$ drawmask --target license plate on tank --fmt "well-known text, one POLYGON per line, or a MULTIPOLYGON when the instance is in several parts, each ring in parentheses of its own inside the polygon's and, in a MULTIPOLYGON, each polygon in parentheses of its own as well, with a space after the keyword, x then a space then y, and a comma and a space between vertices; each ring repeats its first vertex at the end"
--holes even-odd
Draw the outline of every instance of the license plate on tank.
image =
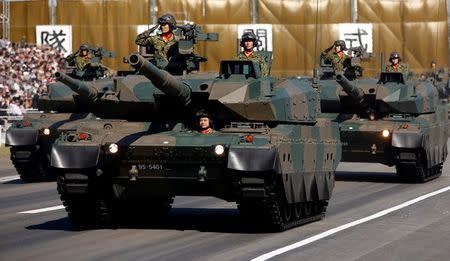
POLYGON ((143 163, 139 164, 135 164, 131 165, 129 172, 130 175, 138 177, 141 176, 155 176, 162 175, 164 174, 166 169, 164 165, 163 164, 153 163, 143 163))

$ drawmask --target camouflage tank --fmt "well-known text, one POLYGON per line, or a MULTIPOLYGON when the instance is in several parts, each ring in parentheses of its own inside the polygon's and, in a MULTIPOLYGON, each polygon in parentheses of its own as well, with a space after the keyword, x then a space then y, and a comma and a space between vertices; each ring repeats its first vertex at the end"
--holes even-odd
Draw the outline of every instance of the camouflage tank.
POLYGON ((97 98, 112 91, 113 84, 113 80, 109 78, 100 78, 92 81, 93 76, 89 73, 85 75, 91 81, 85 81, 73 78, 71 76, 81 78, 70 69, 70 75, 58 72, 55 77, 59 82, 52 83, 48 85, 49 92, 38 99, 37 111, 32 111, 25 113, 22 120, 14 123, 6 133, 5 145, 10 147, 11 155, 11 160, 22 180, 27 182, 34 181, 38 181, 51 180, 55 178, 49 168, 50 161, 49 161, 51 145, 55 138, 59 136, 59 131, 67 128, 71 129, 77 126, 81 120, 94 117, 90 112, 95 111, 95 102, 97 98))
POLYGON ((314 85, 321 90, 321 111, 328 117, 339 123, 343 152, 342 161, 353 162, 367 162, 378 163, 396 167, 397 174, 402 181, 424 182, 437 177, 441 175, 443 163, 447 156, 447 143, 449 128, 445 107, 439 100, 437 89, 429 81, 408 79, 407 74, 396 72, 381 72, 379 79, 370 78, 364 79, 359 78, 363 69, 359 63, 353 63, 346 75, 340 74, 334 75, 329 65, 322 59, 322 69, 321 78, 314 79, 314 85))
MULTIPOLYGON (((58 191, 73 223, 82 227, 86 225, 103 225, 123 214, 130 215, 130 206, 137 206, 137 212, 148 212, 151 217, 163 216, 169 211, 174 197, 182 195, 210 196, 237 202, 242 216, 254 222, 258 220, 269 230, 279 231, 323 218, 334 186, 334 173, 341 156, 338 125, 328 119, 320 117, 319 96, 308 81, 295 78, 279 79, 268 77, 262 78, 258 67, 253 61, 221 61, 219 77, 213 78, 192 74, 180 76, 173 76, 167 72, 159 69, 138 55, 130 55, 129 63, 149 80, 143 81, 135 76, 128 76, 117 82, 121 92, 136 94, 144 90, 152 94, 140 101, 154 104, 154 109, 145 112, 149 122, 126 122, 114 120, 85 121, 77 130, 63 132, 53 146, 50 164, 58 170, 58 191), (215 132, 211 134, 198 133, 194 115, 200 110, 207 110, 213 117, 215 132)), ((133 215, 133 219, 143 215, 133 215)))

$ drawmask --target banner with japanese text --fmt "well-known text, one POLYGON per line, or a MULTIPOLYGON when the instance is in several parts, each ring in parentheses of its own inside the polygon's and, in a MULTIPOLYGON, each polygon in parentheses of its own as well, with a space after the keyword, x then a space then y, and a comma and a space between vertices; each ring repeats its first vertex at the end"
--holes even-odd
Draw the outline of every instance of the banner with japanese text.
POLYGON ((72 52, 72 25, 36 25, 36 43, 39 45, 45 45, 60 49, 64 54, 66 56, 72 52))

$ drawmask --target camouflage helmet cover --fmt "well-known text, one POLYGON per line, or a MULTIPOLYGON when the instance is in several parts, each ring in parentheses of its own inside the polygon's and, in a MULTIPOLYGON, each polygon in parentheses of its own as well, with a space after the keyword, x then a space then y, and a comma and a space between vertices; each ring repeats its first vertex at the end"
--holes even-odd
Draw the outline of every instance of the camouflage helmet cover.
POLYGON ((81 51, 86 50, 90 49, 88 48, 90 47, 86 44, 84 44, 80 45, 80 48, 79 48, 81 51))
POLYGON ((252 40, 254 44, 253 46, 256 47, 258 46, 258 39, 256 35, 251 31, 247 31, 249 32, 244 32, 241 38, 240 46, 243 47, 244 47, 244 42, 250 40, 252 40))
POLYGON ((176 24, 176 20, 174 16, 171 14, 167 13, 158 18, 158 24, 161 25, 165 24, 169 24, 171 28, 174 28, 176 24))
POLYGON ((337 40, 334 42, 334 46, 340 46, 342 50, 346 50, 346 44, 344 40, 337 40))
POLYGON ((389 61, 392 61, 394 59, 398 59, 400 63, 401 59, 400 54, 398 52, 392 51, 394 52, 391 52, 390 56, 389 61))

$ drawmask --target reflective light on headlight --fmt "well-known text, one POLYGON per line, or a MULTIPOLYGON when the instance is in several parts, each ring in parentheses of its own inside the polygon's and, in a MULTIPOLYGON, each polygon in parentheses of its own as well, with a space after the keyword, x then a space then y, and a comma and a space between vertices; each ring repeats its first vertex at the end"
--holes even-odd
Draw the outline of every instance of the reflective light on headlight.
POLYGON ((48 128, 46 128, 43 130, 43 134, 47 136, 50 135, 50 129, 48 128))
POLYGON ((109 147, 109 152, 113 154, 117 153, 119 149, 117 144, 113 143, 114 144, 110 144, 109 147))
POLYGON ((225 150, 223 145, 216 145, 214 149, 214 150, 216 154, 217 155, 221 155, 223 154, 225 150))
POLYGON ((386 138, 389 137, 390 133, 388 129, 387 131, 386 129, 382 131, 382 136, 386 138))

